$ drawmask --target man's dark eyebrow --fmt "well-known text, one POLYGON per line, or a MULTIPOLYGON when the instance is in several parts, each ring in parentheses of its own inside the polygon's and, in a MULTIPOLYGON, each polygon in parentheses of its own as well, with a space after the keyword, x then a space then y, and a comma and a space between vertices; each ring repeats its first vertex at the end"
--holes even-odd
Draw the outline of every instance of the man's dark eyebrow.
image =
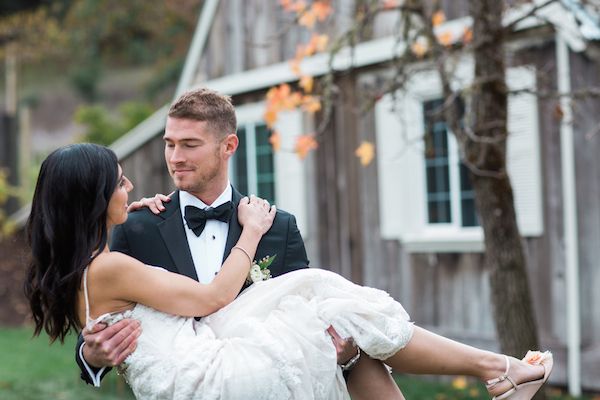
MULTIPOLYGON (((203 142, 203 139, 197 138, 186 138, 179 140, 179 142, 203 142)), ((167 141, 171 142, 173 140, 164 136, 163 137, 163 141, 167 141)))

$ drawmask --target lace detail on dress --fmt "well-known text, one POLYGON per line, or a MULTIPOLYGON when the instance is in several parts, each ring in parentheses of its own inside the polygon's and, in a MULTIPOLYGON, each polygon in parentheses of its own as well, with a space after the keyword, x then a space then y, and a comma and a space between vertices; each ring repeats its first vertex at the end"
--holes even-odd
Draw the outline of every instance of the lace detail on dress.
POLYGON ((332 324, 342 337, 352 336, 366 354, 379 358, 386 358, 406 345, 412 335, 413 328, 404 309, 385 292, 358 286, 331 272, 315 269, 308 269, 293 272, 269 280, 256 283, 247 289, 232 303, 215 313, 198 321, 166 314, 138 304, 130 315, 141 322, 142 328, 136 351, 125 360, 126 378, 138 399, 173 399, 234 400, 260 399, 273 400, 350 400, 341 371, 336 362, 336 351, 326 330, 332 324))

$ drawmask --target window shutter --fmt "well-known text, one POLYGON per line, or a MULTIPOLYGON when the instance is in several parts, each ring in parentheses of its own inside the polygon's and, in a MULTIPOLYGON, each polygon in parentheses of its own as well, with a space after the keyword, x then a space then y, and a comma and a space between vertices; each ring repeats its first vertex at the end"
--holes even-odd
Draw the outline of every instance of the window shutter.
POLYGON ((391 95, 384 96, 377 104, 375 108, 376 120, 380 216, 380 224, 382 237, 388 239, 396 238, 401 240, 407 234, 413 234, 421 230, 424 225, 425 217, 425 183, 423 151, 423 114, 421 103, 415 99, 399 93, 398 98, 394 100, 391 95))
POLYGON ((274 156, 276 181, 276 191, 277 207, 294 214, 301 234, 306 238, 307 232, 307 204, 306 181, 306 172, 305 170, 307 161, 300 160, 296 154, 289 149, 294 149, 296 139, 298 135, 304 134, 303 129, 302 112, 297 111, 288 111, 279 113, 277 122, 274 129, 280 134, 282 151, 276 152, 274 156))
MULTIPOLYGON (((541 184, 540 149, 539 135, 537 97, 533 94, 522 93, 508 97, 508 118, 507 167, 513 190, 518 223, 521 235, 526 236, 540 236, 543 232, 543 218, 541 184)), ((534 90, 536 86, 535 71, 527 67, 509 68, 506 80, 511 91, 528 88, 534 90)))

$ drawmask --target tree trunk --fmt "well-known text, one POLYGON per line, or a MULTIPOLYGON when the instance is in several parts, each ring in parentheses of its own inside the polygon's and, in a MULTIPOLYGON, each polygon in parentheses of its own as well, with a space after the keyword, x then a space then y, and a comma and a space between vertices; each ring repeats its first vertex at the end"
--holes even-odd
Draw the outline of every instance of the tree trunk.
POLYGON ((475 73, 472 102, 471 126, 473 134, 468 136, 463 132, 458 138, 461 144, 465 160, 470 168, 476 203, 485 239, 485 259, 489 271, 495 324, 502 352, 521 358, 528 349, 538 349, 536 323, 528 283, 526 263, 522 241, 517 225, 512 186, 506 171, 507 102, 507 88, 505 83, 504 38, 502 23, 502 0, 470 0, 469 5, 474 24, 473 28, 475 73))

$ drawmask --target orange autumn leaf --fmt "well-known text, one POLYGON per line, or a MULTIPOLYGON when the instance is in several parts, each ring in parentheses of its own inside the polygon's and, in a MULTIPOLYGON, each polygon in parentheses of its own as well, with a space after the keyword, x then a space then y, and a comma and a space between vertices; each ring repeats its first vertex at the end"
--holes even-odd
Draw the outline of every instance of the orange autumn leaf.
POLYGON ((319 146, 312 134, 307 135, 302 135, 297 138, 295 147, 295 151, 299 158, 302 160, 307 156, 310 151, 315 149, 319 146))
POLYGON ((382 5, 382 8, 385 10, 393 9, 399 6, 399 4, 398 0, 385 0, 382 5))
POLYGON ((316 23, 317 17, 313 12, 312 9, 306 11, 301 14, 299 20, 298 19, 298 24, 305 27, 309 29, 312 29, 316 23))
POLYGON ((321 52, 325 51, 326 48, 328 43, 329 38, 328 35, 324 34, 321 35, 313 34, 309 43, 309 45, 310 45, 314 48, 315 52, 321 52))
POLYGON ((290 86, 286 84, 279 85, 281 86, 270 88, 266 95, 267 104, 265 112, 263 116, 265 121, 269 127, 272 127, 276 121, 278 113, 283 110, 290 110, 299 107, 304 101, 302 94, 298 91, 292 91, 290 86))
POLYGON ((299 0, 292 4, 290 8, 291 8, 291 10, 299 14, 300 13, 302 13, 306 8, 306 4, 303 0, 299 0))
POLYGON ((278 112, 272 108, 268 108, 265 112, 263 116, 264 119, 268 127, 271 128, 275 124, 277 120, 278 112))
POLYGON ((293 74, 297 76, 300 76, 301 74, 301 69, 300 65, 301 63, 298 59, 294 59, 290 61, 290 68, 293 74))
POLYGON ((444 13, 440 10, 439 10, 435 12, 432 17, 432 23, 433 27, 436 27, 440 25, 445 22, 446 18, 444 13))
POLYGON ((280 98, 284 98, 289 96, 291 92, 291 87, 287 84, 283 84, 279 86, 279 96, 280 98))
POLYGON ((453 42, 453 36, 451 32, 449 31, 443 31, 445 32, 441 32, 437 35, 437 39, 440 44, 444 46, 450 46, 453 42))
POLYGON ((367 141, 363 141, 359 147, 355 151, 355 155, 360 159, 361 165, 365 166, 369 165, 372 161, 374 157, 375 153, 375 148, 372 143, 367 141))
POLYGON ((427 39, 423 37, 419 37, 415 42, 411 44, 411 50, 416 57, 418 58, 422 58, 426 55, 429 50, 429 47, 427 39))
POLYGON ((321 110, 321 103, 319 99, 317 97, 309 95, 307 95, 303 97, 302 102, 302 109, 310 113, 314 113, 320 110, 321 110))
POLYGON ((298 44, 296 47, 296 52, 294 58, 295 60, 302 61, 303 58, 307 55, 307 51, 306 46, 302 45, 303 44, 298 44))
POLYGON ((266 97, 269 103, 274 104, 279 104, 283 102, 286 98, 290 96, 291 92, 291 87, 287 84, 283 84, 276 87, 271 88, 267 93, 266 97))
POLYGON ((279 0, 279 2, 282 8, 286 11, 288 11, 288 12, 293 10, 294 2, 291 0, 279 0))
POLYGON ((284 100, 283 106, 284 108, 290 110, 296 108, 302 103, 303 99, 302 95, 300 92, 296 91, 292 93, 284 100))
POLYGON ((273 131, 269 138, 269 142, 271 145, 274 151, 277 152, 280 150, 281 146, 281 136, 278 131, 273 131))
POLYGON ((307 56, 311 56, 317 52, 321 52, 325 50, 329 39, 328 35, 324 34, 323 35, 313 34, 309 42, 304 46, 298 46, 296 54, 296 58, 302 55, 307 56))
POLYGON ((464 30, 463 35, 463 42, 465 43, 469 43, 472 41, 473 37, 473 32, 471 28, 470 27, 466 27, 464 30))
POLYGON ((274 106, 278 106, 285 102, 286 98, 290 97, 291 91, 291 87, 287 84, 283 84, 279 86, 271 88, 267 93, 266 97, 270 105, 274 106))
POLYGON ((302 76, 299 82, 299 86, 303 89, 305 93, 309 93, 312 92, 314 81, 313 77, 308 75, 303 75, 305 76, 302 76))
POLYGON ((331 14, 333 10, 331 6, 329 1, 323 0, 317 0, 312 6, 312 11, 313 13, 319 21, 323 21, 331 14))
POLYGON ((278 94, 278 87, 271 87, 268 91, 266 95, 266 97, 268 101, 272 101, 278 94))

